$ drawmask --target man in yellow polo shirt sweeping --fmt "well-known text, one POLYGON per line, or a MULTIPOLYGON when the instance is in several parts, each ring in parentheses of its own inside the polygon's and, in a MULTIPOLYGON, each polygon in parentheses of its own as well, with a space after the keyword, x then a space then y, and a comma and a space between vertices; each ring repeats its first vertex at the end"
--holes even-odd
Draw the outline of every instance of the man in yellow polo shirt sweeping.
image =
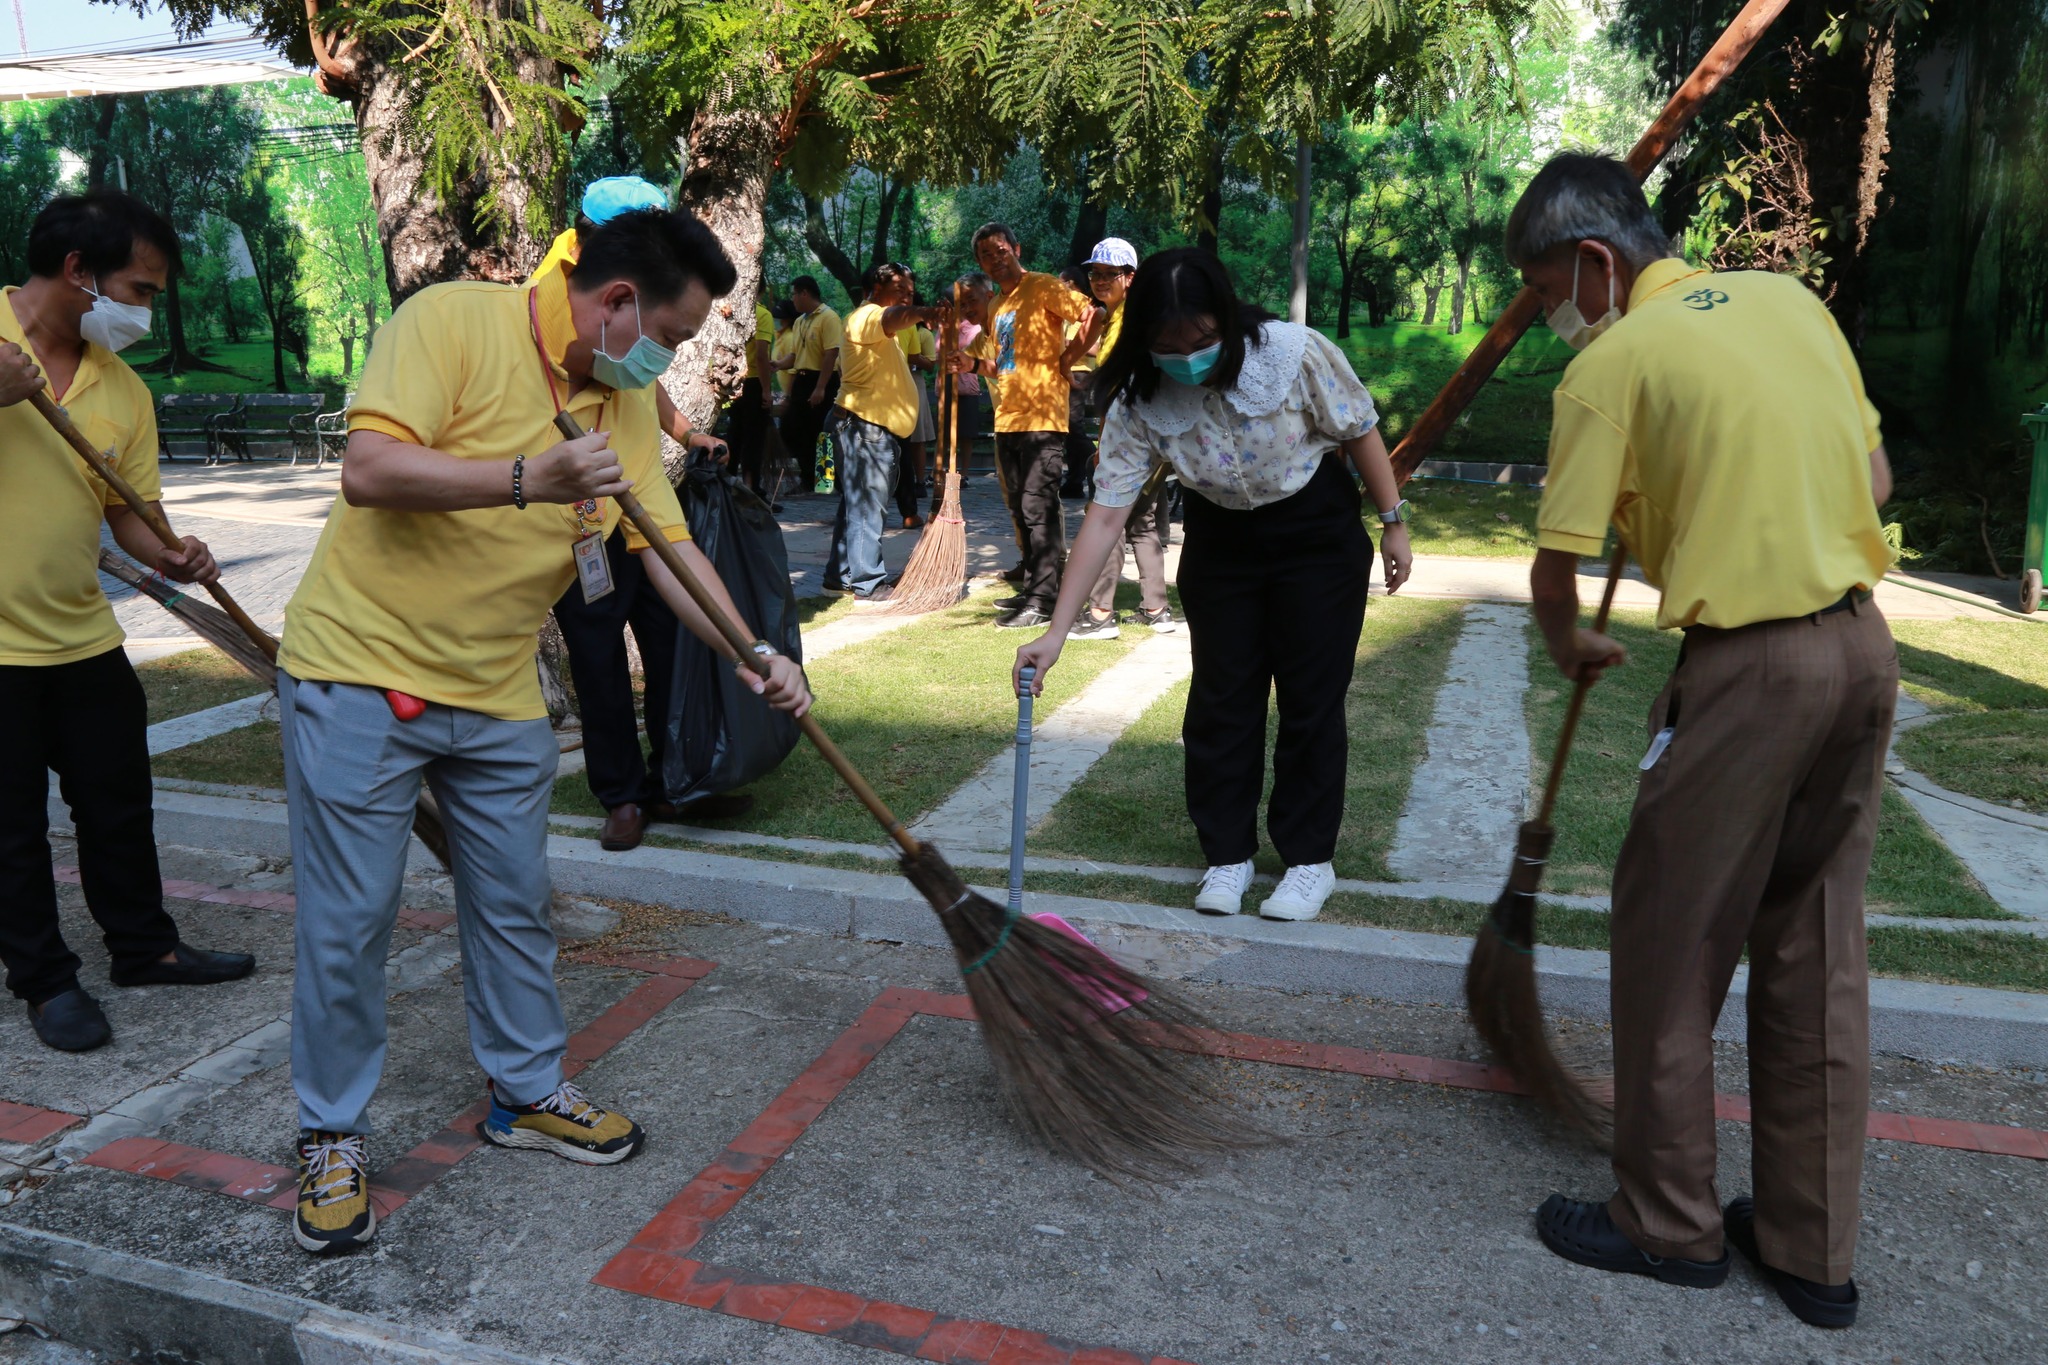
POLYGON ((1857 1315, 1853 1267, 1869 1083, 1868 988, 1863 905, 1897 685, 1895 645, 1870 593, 1892 562, 1876 513, 1891 484, 1877 423, 1855 360, 1826 308, 1793 278, 1762 272, 1710 273, 1673 256, 1632 174, 1611 158, 1563 154, 1541 169, 1509 216, 1506 249, 1567 343, 1584 348, 1558 386, 1532 586, 1536 617, 1560 671, 1575 679, 1625 662, 1614 640, 1579 627, 1575 573, 1581 556, 1600 555, 1611 522, 1661 596, 1658 624, 1686 632, 1677 667, 1653 707, 1639 790, 1616 868, 1611 915, 1617 1193, 1602 1204, 1552 1195, 1537 1214, 1539 1236, 1555 1253, 1582 1264, 1706 1288, 1726 1278, 1729 1244, 1743 1252, 1805 1323, 1846 1328, 1857 1315), (1722 1207, 1716 1191, 1713 1027, 1745 948, 1755 1191, 1722 1207))
MULTIPOLYGON (((293 1048, 302 1170, 294 1237, 311 1252, 345 1249, 373 1236, 364 1135, 385 1052, 384 962, 396 914, 411 819, 422 777, 431 783, 450 832, 472 1050, 490 1081, 486 1139, 598 1165, 625 1160, 643 1141, 639 1126, 594 1104, 561 1077, 567 1030, 555 986, 545 823, 558 754, 537 683, 534 638, 551 604, 574 582, 592 600, 612 590, 602 545, 621 519, 616 496, 631 487, 725 610, 740 618, 709 562, 690 544, 675 494, 661 474, 651 386, 736 275, 712 233, 688 213, 653 208, 623 213, 580 234, 578 260, 525 286, 454 282, 420 291, 381 328, 352 411, 342 490, 288 614, 280 662, 283 733, 298 906, 293 1048), (553 420, 566 410, 590 434, 560 441, 553 420)), ((810 700, 799 668, 764 645, 747 675, 777 708, 800 712, 810 700)), ((651 551, 643 568, 683 624, 724 654, 728 646, 651 551)), ((628 545, 648 551, 629 526, 628 545)))
POLYGON ((96 574, 102 526, 139 563, 179 582, 213 583, 219 572, 205 544, 190 536, 172 553, 26 401, 45 387, 144 498, 158 496, 158 439, 151 394, 116 352, 147 334, 152 304, 179 266, 179 240, 168 220, 125 192, 100 191, 51 200, 31 224, 26 255, 32 278, 0 299, 0 505, 10 512, 10 530, 0 545, 0 710, 12 729, 0 751, 0 957, 9 991, 23 1002, 40 1041, 62 1051, 86 1051, 113 1036, 101 1007, 77 979, 82 963, 62 939, 47 831, 48 777, 54 770, 75 823, 82 884, 88 908, 104 934, 114 985, 211 984, 249 975, 256 963, 247 954, 210 952, 185 945, 165 908, 154 836, 145 697, 96 574))

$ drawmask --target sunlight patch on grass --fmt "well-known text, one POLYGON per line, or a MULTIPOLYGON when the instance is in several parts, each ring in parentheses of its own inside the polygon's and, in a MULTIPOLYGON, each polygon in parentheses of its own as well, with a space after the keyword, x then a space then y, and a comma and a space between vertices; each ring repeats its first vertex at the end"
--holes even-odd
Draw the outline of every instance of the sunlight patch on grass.
POLYGON ((221 651, 209 645, 160 657, 134 666, 147 700, 147 723, 154 724, 250 696, 265 690, 263 685, 221 651))

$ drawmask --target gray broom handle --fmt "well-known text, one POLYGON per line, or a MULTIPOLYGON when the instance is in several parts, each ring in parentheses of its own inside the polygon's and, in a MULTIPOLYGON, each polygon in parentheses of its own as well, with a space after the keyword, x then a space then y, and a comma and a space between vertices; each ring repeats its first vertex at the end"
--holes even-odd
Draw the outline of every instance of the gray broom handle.
POLYGON ((1032 736, 1033 697, 1031 687, 1036 668, 1027 666, 1019 669, 1018 716, 1015 744, 1015 762, 1008 898, 1008 909, 1013 915, 1021 913, 1023 902, 1023 876, 1028 810, 1029 759, 1032 736))

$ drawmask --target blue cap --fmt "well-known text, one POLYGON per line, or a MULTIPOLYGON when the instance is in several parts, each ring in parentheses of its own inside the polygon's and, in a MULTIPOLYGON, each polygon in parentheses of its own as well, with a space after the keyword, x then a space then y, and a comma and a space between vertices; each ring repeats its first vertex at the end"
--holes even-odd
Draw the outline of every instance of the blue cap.
POLYGON ((581 203, 581 213, 594 223, 602 224, 623 213, 650 208, 665 208, 669 206, 669 195, 659 187, 638 176, 606 177, 593 182, 586 188, 581 203))

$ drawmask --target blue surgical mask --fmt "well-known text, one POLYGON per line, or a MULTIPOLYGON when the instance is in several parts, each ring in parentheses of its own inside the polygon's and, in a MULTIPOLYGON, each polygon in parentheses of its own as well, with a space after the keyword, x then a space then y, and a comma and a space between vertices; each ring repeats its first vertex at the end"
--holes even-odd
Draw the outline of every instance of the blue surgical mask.
POLYGON ((592 375, 597 381, 615 389, 627 390, 644 388, 656 381, 676 360, 676 352, 651 341, 641 328, 637 294, 634 300, 636 315, 636 330, 642 330, 639 337, 623 358, 616 358, 608 353, 605 324, 601 319, 599 344, 593 354, 592 375))
POLYGON ((1150 353, 1154 364, 1170 378, 1187 385, 1200 385, 1214 369, 1220 356, 1221 346, 1219 342, 1189 354, 1176 354, 1150 353))

